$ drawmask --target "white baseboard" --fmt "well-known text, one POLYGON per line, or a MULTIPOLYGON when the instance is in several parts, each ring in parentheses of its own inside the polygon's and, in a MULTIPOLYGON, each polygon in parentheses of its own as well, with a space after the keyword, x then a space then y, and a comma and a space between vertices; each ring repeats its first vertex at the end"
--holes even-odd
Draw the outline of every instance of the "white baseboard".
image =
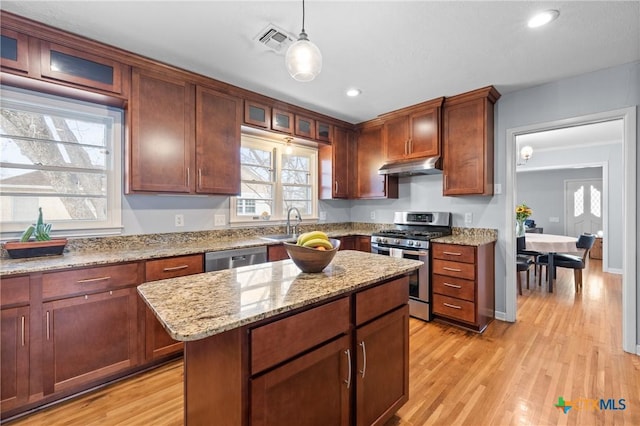
POLYGON ((614 268, 608 268, 605 272, 609 273, 614 274, 622 275, 623 274, 623 270, 622 269, 614 268))
POLYGON ((503 321, 506 321, 506 314, 505 312, 495 311, 494 315, 495 319, 503 321))

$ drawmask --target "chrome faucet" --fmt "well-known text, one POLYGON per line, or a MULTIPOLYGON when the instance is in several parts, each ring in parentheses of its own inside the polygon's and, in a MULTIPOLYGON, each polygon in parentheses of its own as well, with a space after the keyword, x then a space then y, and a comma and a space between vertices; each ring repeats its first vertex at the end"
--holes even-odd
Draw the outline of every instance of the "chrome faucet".
POLYGON ((286 230, 286 234, 289 235, 291 234, 291 228, 293 228, 293 235, 297 235, 297 227, 302 221, 301 215, 299 210, 295 207, 290 207, 287 212, 286 230), (290 218, 292 210, 293 211, 295 211, 297 215, 297 223, 292 227, 291 224, 290 218))

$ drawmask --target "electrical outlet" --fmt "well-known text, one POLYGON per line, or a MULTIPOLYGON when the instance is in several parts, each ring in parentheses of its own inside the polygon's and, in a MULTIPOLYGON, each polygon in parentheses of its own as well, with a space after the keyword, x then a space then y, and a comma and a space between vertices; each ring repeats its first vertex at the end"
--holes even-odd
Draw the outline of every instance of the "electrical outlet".
POLYGON ((322 220, 326 220, 326 213, 325 211, 321 211, 319 214, 319 219, 322 220))
POLYGON ((560 222, 560 218, 558 217, 549 217, 549 222, 552 223, 558 223, 560 222))
POLYGON ((372 219, 372 220, 376 218, 376 214, 375 211, 371 211, 370 214, 370 219, 372 219))
POLYGON ((469 226, 470 225, 473 223, 473 213, 469 212, 466 212, 464 216, 464 221, 465 225, 469 226))
POLYGON ((494 194, 498 195, 501 194, 502 194, 502 185, 500 184, 494 184, 494 194))
POLYGON ((223 214, 215 214, 214 217, 214 226, 225 226, 226 224, 226 216, 223 214))
POLYGON ((175 217, 175 227, 183 227, 184 225, 184 215, 182 214, 176 214, 175 217))

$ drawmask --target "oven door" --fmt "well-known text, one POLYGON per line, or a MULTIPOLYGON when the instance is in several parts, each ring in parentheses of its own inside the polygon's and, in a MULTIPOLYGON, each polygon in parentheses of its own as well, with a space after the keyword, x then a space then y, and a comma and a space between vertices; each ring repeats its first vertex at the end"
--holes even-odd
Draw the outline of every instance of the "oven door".
MULTIPOLYGON (((429 322, 431 318, 429 303, 430 297, 429 272, 429 251, 425 249, 416 250, 414 249, 398 249, 402 251, 402 257, 404 258, 422 261, 423 265, 415 271, 409 276, 410 315, 422 319, 429 322)), ((371 245, 371 252, 373 253, 390 256, 391 247, 383 246, 375 243, 371 245)))

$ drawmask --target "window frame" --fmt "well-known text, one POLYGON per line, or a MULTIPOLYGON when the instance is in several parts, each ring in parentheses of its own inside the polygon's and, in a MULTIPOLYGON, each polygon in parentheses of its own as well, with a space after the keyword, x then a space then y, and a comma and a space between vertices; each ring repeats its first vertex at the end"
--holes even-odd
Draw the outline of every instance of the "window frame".
MULTIPOLYGON (((69 117, 88 116, 94 116, 111 123, 110 134, 108 138, 108 144, 103 148, 108 151, 105 172, 107 182, 106 189, 106 199, 107 207, 105 220, 80 220, 76 219, 48 221, 44 210, 45 222, 53 223, 51 234, 55 236, 91 236, 121 234, 123 229, 122 220, 122 191, 123 185, 122 162, 122 152, 124 148, 125 134, 125 111, 119 108, 18 88, 0 85, 0 101, 3 106, 18 107, 22 106, 25 111, 66 113, 69 117)), ((22 221, 0 222, 0 238, 5 239, 20 236, 24 229, 36 221, 38 212, 34 210, 33 216, 22 221)), ((68 167, 67 171, 76 172, 82 168, 68 167)), ((59 171, 65 172, 65 168, 60 166, 59 171)), ((35 191, 34 196, 38 197, 39 193, 35 191)))
MULTIPOLYGON (((266 151, 273 150, 275 167, 273 185, 273 208, 271 214, 268 218, 263 218, 257 210, 253 216, 237 215, 237 196, 230 197, 230 225, 254 225, 258 226, 271 225, 286 222, 286 212, 284 208, 284 203, 282 175, 283 155, 289 155, 285 151, 287 144, 281 141, 260 136, 241 133, 241 146, 249 145, 266 151)), ((318 220, 318 147, 293 143, 290 146, 292 150, 291 154, 301 154, 310 157, 310 171, 309 185, 311 192, 311 214, 302 214, 302 222, 314 222, 318 220)))

